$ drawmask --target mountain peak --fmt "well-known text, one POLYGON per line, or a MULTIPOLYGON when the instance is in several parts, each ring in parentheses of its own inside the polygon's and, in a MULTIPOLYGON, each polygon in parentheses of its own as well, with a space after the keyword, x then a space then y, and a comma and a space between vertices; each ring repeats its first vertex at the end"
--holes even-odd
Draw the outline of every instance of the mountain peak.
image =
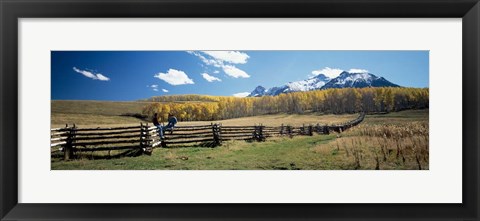
POLYGON ((399 86, 390 82, 382 77, 378 77, 364 70, 359 70, 361 71, 349 72, 343 71, 338 77, 333 79, 322 87, 321 89, 336 88, 353 88, 376 87, 399 87, 399 86))
POLYGON ((328 80, 330 80, 330 78, 323 74, 319 74, 315 76, 314 76, 308 79, 318 79, 323 81, 328 80))
POLYGON ((343 71, 336 77, 332 79, 339 78, 344 78, 350 75, 350 73, 345 71, 343 71))
POLYGON ((351 73, 364 74, 368 74, 369 72, 368 70, 362 69, 351 69, 348 71, 347 72, 351 73))
POLYGON ((256 89, 261 90, 265 90, 265 87, 264 87, 260 85, 256 87, 256 89))
POLYGON ((248 96, 249 97, 257 97, 265 95, 266 89, 262 86, 260 85, 256 87, 248 96))

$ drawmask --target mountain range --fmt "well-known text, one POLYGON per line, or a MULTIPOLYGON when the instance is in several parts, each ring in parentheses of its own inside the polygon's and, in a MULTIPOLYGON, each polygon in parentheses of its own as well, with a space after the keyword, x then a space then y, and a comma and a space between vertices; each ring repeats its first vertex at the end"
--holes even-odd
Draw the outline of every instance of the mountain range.
POLYGON ((286 83, 285 85, 273 87, 268 89, 262 86, 257 86, 247 97, 257 97, 267 95, 273 96, 278 95, 282 93, 286 93, 302 91, 320 90, 332 88, 354 88, 377 87, 400 87, 400 86, 389 81, 382 77, 377 76, 367 72, 357 72, 359 73, 343 71, 337 77, 333 78, 328 77, 322 73, 304 80, 286 83))

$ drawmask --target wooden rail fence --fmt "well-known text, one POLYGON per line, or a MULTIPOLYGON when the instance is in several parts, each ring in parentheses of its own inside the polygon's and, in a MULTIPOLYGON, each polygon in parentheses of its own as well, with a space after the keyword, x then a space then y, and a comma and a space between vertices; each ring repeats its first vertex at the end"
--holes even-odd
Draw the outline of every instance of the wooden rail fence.
POLYGON ((155 147, 174 147, 179 145, 196 143, 205 146, 209 146, 213 147, 221 145, 222 141, 236 140, 257 141, 265 141, 268 137, 281 136, 287 136, 291 137, 300 135, 311 136, 315 133, 318 134, 328 134, 332 131, 338 132, 342 132, 352 127, 357 125, 363 121, 365 114, 361 113, 356 119, 336 125, 304 125, 299 127, 295 127, 288 125, 283 125, 275 127, 261 125, 247 126, 222 126, 222 124, 216 124, 192 126, 178 126, 171 130, 165 131, 163 140, 159 135, 156 126, 142 123, 138 126, 99 128, 77 128, 75 124, 71 126, 67 125, 63 128, 51 128, 51 145, 52 151, 61 151, 65 160, 72 159, 77 152, 109 151, 124 150, 137 150, 150 155, 155 147))

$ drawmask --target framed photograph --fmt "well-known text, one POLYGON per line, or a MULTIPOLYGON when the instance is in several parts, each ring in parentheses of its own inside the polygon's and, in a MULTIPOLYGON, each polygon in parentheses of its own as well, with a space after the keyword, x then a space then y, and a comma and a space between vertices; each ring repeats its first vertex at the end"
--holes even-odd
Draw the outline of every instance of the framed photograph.
POLYGON ((413 220, 451 219, 456 220, 479 220, 478 170, 479 166, 478 135, 479 1, 329 1, 173 1, 95 1, 83 0, 39 1, 1 1, 1 137, 1 220, 58 219, 72 220, 113 219, 141 220, 224 219, 269 220, 273 219, 356 220, 372 219, 413 220))
POLYGON ((429 170, 429 90, 428 85, 429 51, 288 51, 279 50, 233 51, 206 50, 202 51, 51 51, 51 170, 58 170, 429 170), (345 69, 346 65, 363 65, 362 69, 354 68, 345 69), (101 67, 103 71, 87 69, 82 67, 101 67), (154 73, 160 65, 164 70, 154 73), (131 75, 132 71, 147 73, 131 75), (326 64, 343 66, 331 68, 326 64), (270 79, 273 73, 277 79, 270 79), (116 64, 124 64, 119 69, 116 64), (125 93, 125 88, 133 88, 125 93))

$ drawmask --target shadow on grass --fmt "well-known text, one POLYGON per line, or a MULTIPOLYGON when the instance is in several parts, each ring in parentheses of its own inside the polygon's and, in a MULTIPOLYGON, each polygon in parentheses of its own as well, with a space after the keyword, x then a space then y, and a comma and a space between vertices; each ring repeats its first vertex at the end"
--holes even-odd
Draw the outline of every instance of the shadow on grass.
MULTIPOLYGON (((132 149, 130 150, 122 151, 122 152, 114 154, 99 154, 94 152, 96 151, 82 152, 76 152, 74 155, 74 159, 88 159, 92 160, 109 159, 117 159, 127 157, 137 157, 143 155, 144 155, 144 151, 141 149, 132 149)), ((62 159, 63 158, 63 154, 61 151, 60 153, 52 154, 51 157, 54 158, 62 159)), ((104 152, 106 151, 101 151, 104 152)))
POLYGON ((178 148, 194 148, 198 147, 209 148, 213 148, 221 146, 221 144, 217 144, 214 142, 200 142, 202 143, 194 144, 176 145, 171 145, 163 146, 156 147, 159 148, 165 148, 169 149, 178 148))
MULTIPOLYGON (((131 149, 112 154, 109 152, 104 150, 98 151, 92 151, 76 152, 74 155, 74 159, 87 159, 91 160, 112 159, 116 159, 128 157, 136 157, 144 155, 152 155, 145 152, 140 148, 136 149, 131 149)), ((214 142, 202 142, 202 143, 191 145, 179 145, 162 147, 160 146, 156 148, 165 148, 169 149, 178 148, 213 148, 221 146, 221 144, 219 145, 214 142)), ((51 157, 59 160, 63 159, 64 153, 60 151, 55 151, 57 152, 52 152, 51 157)))

